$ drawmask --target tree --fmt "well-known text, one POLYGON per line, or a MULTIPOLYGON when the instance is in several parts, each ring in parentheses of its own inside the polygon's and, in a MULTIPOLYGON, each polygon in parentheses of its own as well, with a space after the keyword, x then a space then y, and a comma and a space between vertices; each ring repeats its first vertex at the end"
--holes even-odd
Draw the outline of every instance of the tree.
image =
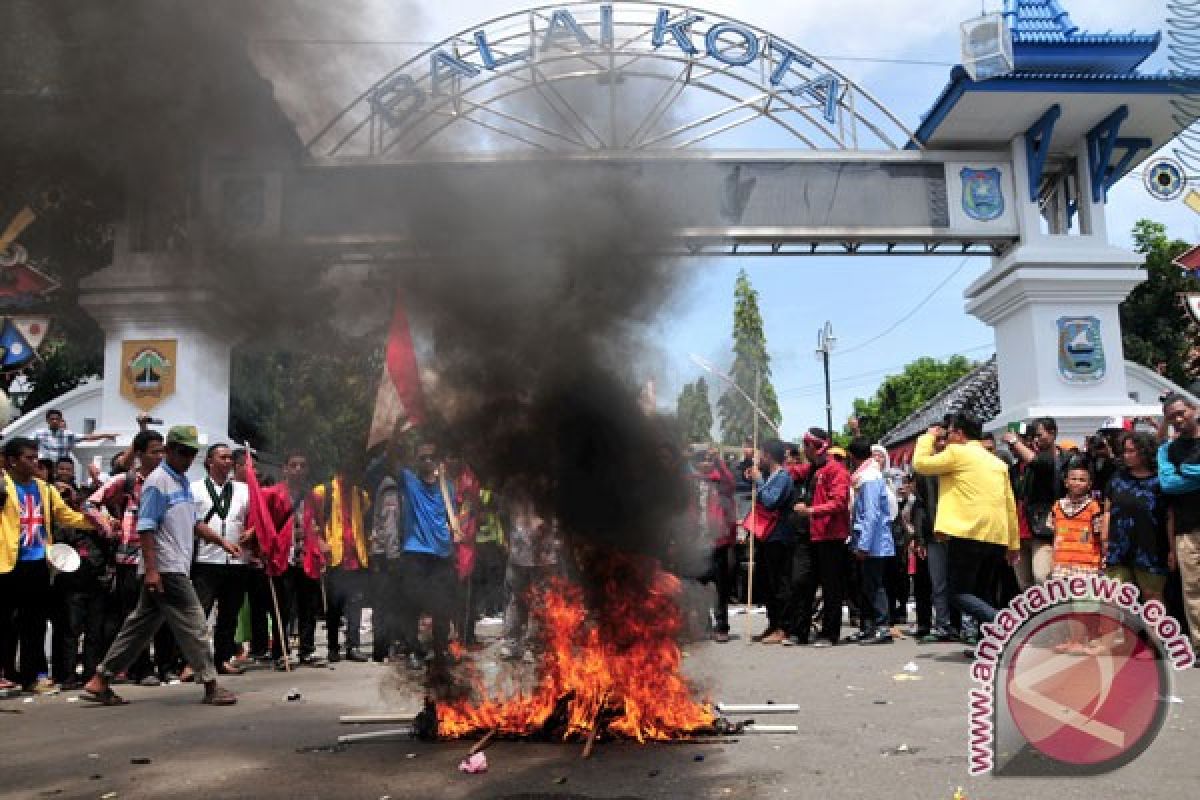
MULTIPOLYGON (((731 372, 732 379, 750 398, 755 396, 756 381, 760 381, 759 392, 759 406, 772 423, 778 426, 782 418, 775 391, 771 383, 770 359, 767 349, 762 319, 758 304, 758 293, 751 285, 747 274, 743 268, 736 280, 733 334, 735 358, 731 372)), ((723 443, 736 445, 752 436, 754 411, 738 391, 730 387, 723 393, 718 402, 723 443)))
POLYGON ((1196 378, 1198 370, 1194 351, 1200 342, 1197 328, 1186 310, 1182 308, 1178 297, 1181 292, 1200 291, 1200 281, 1172 264, 1172 260, 1189 248, 1186 242, 1169 239, 1163 224, 1143 219, 1134 224, 1133 234, 1136 251, 1145 256, 1146 281, 1133 290, 1120 307, 1120 313, 1125 357, 1160 372, 1173 381, 1186 387, 1196 378))
POLYGON ((710 441, 712 435, 713 415, 708 393, 708 385, 703 375, 693 383, 686 384, 681 391, 677 403, 677 416, 683 437, 687 443, 702 443, 710 441))
POLYGON ((870 399, 857 398, 854 402, 854 415, 858 420, 861 435, 875 442, 919 408, 949 386, 970 372, 977 365, 962 356, 954 356, 944 362, 927 356, 920 358, 906 366, 901 374, 887 377, 870 399))

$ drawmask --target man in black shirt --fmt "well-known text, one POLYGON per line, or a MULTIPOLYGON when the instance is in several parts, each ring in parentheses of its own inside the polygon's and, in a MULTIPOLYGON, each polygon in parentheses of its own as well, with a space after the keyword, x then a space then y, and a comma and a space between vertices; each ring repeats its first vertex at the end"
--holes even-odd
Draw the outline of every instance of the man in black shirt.
POLYGON ((1013 454, 1025 465, 1024 496, 1019 498, 1032 536, 1029 545, 1033 582, 1041 584, 1048 578, 1053 567, 1053 550, 1054 530, 1047 522, 1054 503, 1063 495, 1062 469, 1063 459, 1056 442, 1058 430, 1056 421, 1049 417, 1042 417, 1033 422, 1033 447, 1028 447, 1014 432, 1005 433, 1004 440, 1013 454))
POLYGON ((1164 399, 1164 417, 1177 434, 1174 439, 1162 445, 1158 452, 1158 472, 1162 490, 1169 500, 1169 532, 1172 540, 1168 558, 1168 568, 1178 567, 1182 584, 1184 603, 1193 649, 1200 652, 1200 434, 1197 423, 1197 409, 1191 400, 1177 394, 1169 394, 1164 399))

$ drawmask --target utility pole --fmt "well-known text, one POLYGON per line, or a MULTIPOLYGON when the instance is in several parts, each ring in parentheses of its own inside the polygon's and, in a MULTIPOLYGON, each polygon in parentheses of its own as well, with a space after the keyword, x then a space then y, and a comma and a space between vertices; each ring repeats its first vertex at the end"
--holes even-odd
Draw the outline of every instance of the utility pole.
POLYGON ((827 423, 827 433, 832 437, 834 432, 832 422, 832 409, 830 375, 830 354, 835 345, 836 341, 833 331, 831 322, 827 321, 824 327, 818 330, 818 343, 816 354, 822 358, 824 371, 827 423))

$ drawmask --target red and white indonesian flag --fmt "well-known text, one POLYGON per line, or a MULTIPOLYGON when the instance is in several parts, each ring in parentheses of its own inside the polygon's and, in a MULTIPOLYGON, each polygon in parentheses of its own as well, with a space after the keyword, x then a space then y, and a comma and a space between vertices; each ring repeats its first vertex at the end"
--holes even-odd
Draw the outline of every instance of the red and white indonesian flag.
POLYGON ((422 424, 424 417, 420 380, 410 329, 401 296, 398 292, 387 342, 382 376, 376 398, 374 412, 367 445, 368 449, 388 440, 403 421, 403 429, 422 424))

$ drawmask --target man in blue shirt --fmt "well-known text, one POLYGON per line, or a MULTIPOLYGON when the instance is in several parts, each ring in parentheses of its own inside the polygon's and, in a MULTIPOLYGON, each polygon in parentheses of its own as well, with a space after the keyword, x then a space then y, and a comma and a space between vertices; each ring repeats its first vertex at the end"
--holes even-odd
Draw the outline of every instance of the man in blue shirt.
POLYGON ((870 441, 860 436, 852 441, 847 449, 855 470, 852 475, 853 492, 850 547, 852 552, 861 565, 863 598, 870 605, 860 610, 862 630, 857 640, 860 644, 869 645, 891 643, 893 638, 890 632, 890 609, 885 586, 885 577, 888 565, 896 553, 891 525, 891 513, 885 480, 878 464, 872 456, 870 441))
POLYGON ((455 487, 445 476, 443 466, 438 463, 436 445, 422 442, 417 449, 415 470, 404 468, 398 480, 404 499, 403 556, 400 561, 400 584, 404 598, 400 631, 410 650, 407 663, 411 669, 421 670, 427 658, 418 639, 418 623, 422 613, 429 613, 432 619, 433 652, 429 655, 436 663, 446 660, 450 622, 456 593, 455 574, 451 558, 453 542, 457 540, 457 520, 453 518, 455 487))
POLYGON ((204 704, 233 705, 237 698, 230 692, 218 686, 213 651, 205 639, 206 617, 189 576, 194 552, 195 535, 237 557, 241 555, 240 547, 197 519, 194 498, 186 474, 198 451, 199 443, 195 426, 175 426, 168 431, 165 460, 144 481, 136 526, 141 542, 143 582, 137 606, 126 620, 106 656, 84 688, 83 699, 106 705, 122 705, 127 702, 109 688, 113 676, 129 667, 149 643, 164 621, 169 625, 197 681, 205 685, 204 704))

